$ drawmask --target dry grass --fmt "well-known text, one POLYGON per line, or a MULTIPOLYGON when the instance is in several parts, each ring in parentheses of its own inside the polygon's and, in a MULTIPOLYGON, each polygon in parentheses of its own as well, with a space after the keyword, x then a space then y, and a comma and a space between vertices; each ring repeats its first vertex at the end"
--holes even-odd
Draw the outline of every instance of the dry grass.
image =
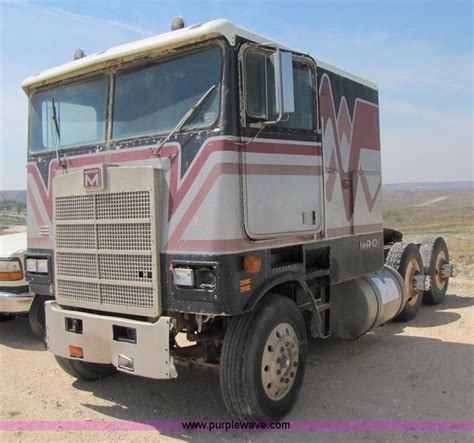
POLYGON ((452 260, 459 274, 459 281, 465 279, 474 279, 474 189, 470 188, 445 190, 441 189, 421 189, 414 187, 413 189, 401 190, 384 190, 384 226, 395 228, 403 232, 406 239, 413 241, 419 241, 426 235, 440 235, 444 237, 447 243, 452 260))

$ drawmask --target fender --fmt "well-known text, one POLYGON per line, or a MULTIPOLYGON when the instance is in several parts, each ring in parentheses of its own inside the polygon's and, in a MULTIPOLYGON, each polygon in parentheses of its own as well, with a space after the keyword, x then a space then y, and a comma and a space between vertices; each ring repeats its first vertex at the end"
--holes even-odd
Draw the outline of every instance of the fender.
POLYGON ((306 302, 303 306, 308 306, 312 313, 310 327, 310 332, 313 337, 322 337, 322 322, 317 304, 311 290, 308 286, 302 274, 291 272, 285 272, 287 273, 280 274, 269 279, 258 288, 254 292, 245 307, 244 311, 252 311, 264 297, 271 293, 272 290, 282 284, 287 283, 297 283, 302 290, 306 298, 306 302))

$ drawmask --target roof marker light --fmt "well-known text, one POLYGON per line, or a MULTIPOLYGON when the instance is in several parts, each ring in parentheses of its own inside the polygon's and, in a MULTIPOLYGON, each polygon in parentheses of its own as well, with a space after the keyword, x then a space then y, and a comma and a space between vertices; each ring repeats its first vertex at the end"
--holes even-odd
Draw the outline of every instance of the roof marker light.
POLYGON ((171 30, 173 31, 181 29, 185 27, 185 22, 183 17, 179 16, 176 16, 172 21, 171 26, 171 30))
POLYGON ((74 60, 77 60, 86 56, 85 52, 82 48, 78 48, 74 53, 74 60))

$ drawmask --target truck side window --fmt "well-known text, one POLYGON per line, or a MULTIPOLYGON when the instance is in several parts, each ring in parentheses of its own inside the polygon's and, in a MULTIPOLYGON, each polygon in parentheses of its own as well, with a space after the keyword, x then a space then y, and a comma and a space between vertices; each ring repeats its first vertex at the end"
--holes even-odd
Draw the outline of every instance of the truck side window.
MULTIPOLYGON (((269 54, 255 51, 248 51, 245 56, 245 94, 247 114, 252 121, 271 120, 276 119, 274 83, 274 68, 269 54)), ((293 64, 295 100, 295 112, 288 115, 275 126, 288 129, 315 130, 315 87, 311 67, 305 63, 294 59, 293 64)))
POLYGON ((247 111, 248 115, 257 119, 271 119, 275 112, 274 73, 273 65, 266 54, 252 51, 247 53, 245 61, 246 91, 246 95, 247 111))
POLYGON ((294 87, 295 95, 295 112, 288 114, 288 119, 279 122, 277 126, 289 129, 315 130, 315 91, 311 69, 308 65, 298 62, 293 62, 294 87))

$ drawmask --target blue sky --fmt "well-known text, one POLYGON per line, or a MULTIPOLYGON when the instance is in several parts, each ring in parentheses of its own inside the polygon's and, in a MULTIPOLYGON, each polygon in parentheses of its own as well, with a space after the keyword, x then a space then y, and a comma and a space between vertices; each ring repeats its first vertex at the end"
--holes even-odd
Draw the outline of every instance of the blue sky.
POLYGON ((272 1, 108 1, 0 1, 0 151, 0 189, 24 189, 26 185, 27 100, 20 88, 21 81, 31 74, 71 60, 75 49, 81 46, 89 54, 99 50, 169 30, 171 19, 181 14, 189 24, 225 17, 243 26, 263 34, 378 84, 380 95, 383 177, 385 183, 427 181, 469 180, 473 178, 473 7, 471 1, 340 1, 324 2, 272 1))

